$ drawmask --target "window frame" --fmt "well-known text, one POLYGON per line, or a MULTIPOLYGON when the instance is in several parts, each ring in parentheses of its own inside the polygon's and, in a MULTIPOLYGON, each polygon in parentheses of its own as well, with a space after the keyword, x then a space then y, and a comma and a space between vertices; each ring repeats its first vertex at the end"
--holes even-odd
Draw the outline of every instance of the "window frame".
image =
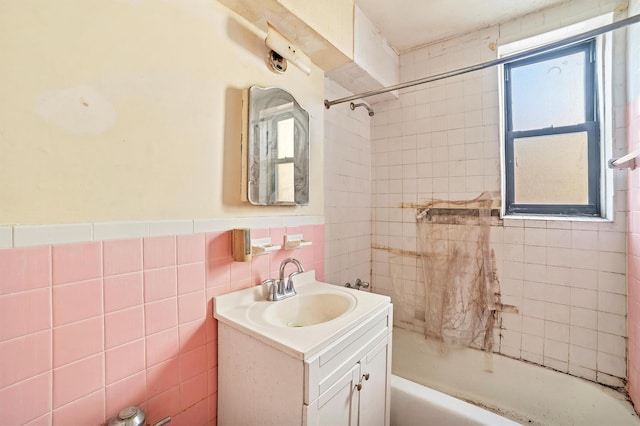
POLYGON ((505 204, 505 216, 512 215, 556 216, 565 217, 601 217, 602 213, 601 198, 601 153, 600 126, 598 98, 599 91, 598 82, 598 65, 596 61, 597 46, 596 39, 592 38, 588 40, 565 47, 504 64, 502 81, 504 93, 504 138, 505 204), (577 132, 587 132, 588 204, 515 204, 514 147, 514 140, 521 138, 573 133, 577 132), (511 88, 510 73, 513 68, 573 54, 577 52, 585 52, 585 121, 579 124, 567 126, 542 128, 529 130, 513 131, 511 104, 511 88))

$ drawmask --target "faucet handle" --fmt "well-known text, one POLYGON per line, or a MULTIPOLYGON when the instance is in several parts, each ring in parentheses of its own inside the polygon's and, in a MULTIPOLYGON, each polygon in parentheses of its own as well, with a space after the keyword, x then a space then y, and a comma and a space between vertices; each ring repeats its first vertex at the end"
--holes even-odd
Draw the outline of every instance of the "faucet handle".
POLYGON ((367 288, 371 285, 369 284, 371 283, 362 281, 360 278, 357 278, 355 282, 355 284, 358 289, 363 288, 367 288))
POLYGON ((289 292, 293 292, 295 295, 295 291, 293 281, 293 277, 301 273, 300 271, 293 271, 288 277, 286 287, 286 291, 289 292))
POLYGON ((276 280, 272 279, 266 279, 260 284, 264 287, 268 285, 267 290, 267 300, 271 301, 275 300, 276 296, 276 288, 277 290, 276 280))

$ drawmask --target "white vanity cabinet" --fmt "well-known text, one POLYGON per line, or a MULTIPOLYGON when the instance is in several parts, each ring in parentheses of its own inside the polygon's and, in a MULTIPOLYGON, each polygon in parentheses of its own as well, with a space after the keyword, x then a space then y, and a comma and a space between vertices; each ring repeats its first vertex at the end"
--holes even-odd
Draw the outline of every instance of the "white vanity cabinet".
POLYGON ((389 425, 389 406, 388 402, 389 392, 388 384, 389 379, 391 347, 390 341, 383 339, 345 374, 330 385, 328 389, 309 405, 304 405, 304 414, 303 425, 389 425))
POLYGON ((255 333, 247 327, 229 320, 222 314, 216 315, 218 322, 218 425, 360 425, 364 426, 389 425, 392 315, 392 305, 387 297, 371 294, 355 296, 375 301, 369 310, 341 323, 339 318, 320 325, 295 328, 309 343, 316 335, 320 340, 318 345, 310 343, 307 351, 271 338, 267 332, 255 333), (322 328, 335 327, 331 332, 322 328))

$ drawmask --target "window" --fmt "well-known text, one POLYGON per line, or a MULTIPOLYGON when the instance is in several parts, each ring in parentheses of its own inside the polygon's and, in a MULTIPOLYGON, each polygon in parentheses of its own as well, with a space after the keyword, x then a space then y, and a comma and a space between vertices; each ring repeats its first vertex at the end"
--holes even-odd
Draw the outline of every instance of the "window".
POLYGON ((596 216, 601 216, 600 197, 601 192, 600 127, 598 119, 598 93, 595 58, 595 39, 505 64, 504 73, 505 209, 507 215, 529 214, 551 216, 596 216))

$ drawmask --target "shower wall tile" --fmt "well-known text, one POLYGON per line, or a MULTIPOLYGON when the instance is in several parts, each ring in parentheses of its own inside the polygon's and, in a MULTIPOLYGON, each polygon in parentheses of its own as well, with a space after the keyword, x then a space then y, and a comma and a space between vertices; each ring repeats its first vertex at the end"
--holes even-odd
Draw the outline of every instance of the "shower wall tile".
POLYGON ((568 362, 564 361, 560 361, 550 357, 544 357, 544 362, 546 366, 553 369, 564 373, 568 373, 568 362))
POLYGON ((584 348, 585 347, 570 345, 570 356, 571 364, 594 371, 594 373, 597 368, 597 351, 592 349, 584 348))
MULTIPOLYGON (((544 337, 545 329, 545 321, 542 319, 524 316, 522 318, 522 332, 529 335, 533 336, 544 337)), ((508 324, 505 325, 508 327, 508 324)))
MULTIPOLYGON (((357 278, 371 282, 372 288, 378 285, 371 277, 371 254, 372 230, 375 225, 372 221, 373 189, 375 183, 373 173, 383 174, 387 179, 381 187, 381 194, 395 194, 400 197, 405 194, 412 199, 416 199, 417 185, 416 151, 418 142, 415 134, 404 134, 408 127, 416 127, 418 118, 417 97, 406 95, 401 103, 392 101, 384 104, 385 114, 380 113, 374 106, 375 116, 369 117, 364 109, 349 110, 340 105, 325 111, 325 160, 324 164, 325 188, 325 229, 326 235, 325 280, 336 284, 353 283, 357 278), (387 125, 385 137, 398 138, 391 143, 377 143, 371 139, 371 124, 375 122, 381 116, 387 125), (385 164, 384 169, 374 168, 372 164, 385 164)), ((331 80, 325 78, 325 94, 335 98, 351 94, 331 80)), ((402 240, 402 229, 397 234, 402 240)))
POLYGON ((569 345, 565 342, 554 340, 549 338, 545 338, 544 343, 544 356, 561 362, 567 362, 569 357, 569 345))
POLYGON ((620 312, 624 312, 626 308, 626 298, 624 295, 608 293, 604 292, 598 292, 598 310, 605 312, 611 313, 615 314, 620 312))
POLYGON ((598 356, 597 360, 598 366, 598 371, 602 372, 615 377, 626 377, 626 361, 624 356, 621 357, 605 353, 601 351, 598 351, 598 356))
POLYGON ((570 328, 570 343, 573 345, 593 350, 595 351, 598 347, 598 334, 596 330, 581 327, 572 325, 570 328))
POLYGON ((572 268, 571 271, 570 283, 571 287, 575 287, 590 290, 598 290, 599 279, 599 275, 595 274, 593 270, 585 269, 572 268))
POLYGON ((569 324, 570 320, 570 306, 560 303, 554 303, 548 302, 544 304, 545 315, 545 319, 549 321, 556 322, 563 324, 569 324))
MULTIPOLYGON (((421 237, 416 224, 416 205, 426 205, 435 200, 465 201, 474 199, 484 192, 499 200, 501 187, 499 79, 496 67, 401 90, 399 99, 375 103, 376 114, 371 121, 371 153, 372 209, 371 213, 372 275, 375 291, 392 296, 398 326, 424 332, 424 324, 415 314, 425 302, 416 296, 419 288, 424 293, 422 265, 418 255, 421 237), (406 258, 414 261, 414 266, 405 263, 406 258)), ((489 245, 494 254, 502 302, 517 307, 518 314, 503 314, 494 351, 590 379, 618 383, 627 376, 620 368, 599 369, 598 356, 609 355, 621 357, 619 342, 626 339, 627 209, 631 211, 627 218, 640 230, 640 214, 634 213, 640 207, 637 178, 627 179, 620 173, 614 177, 614 222, 506 219, 490 228, 489 245), (631 197, 627 208, 627 186, 631 197)), ((489 43, 505 43, 566 25, 567 17, 558 12, 536 14, 502 25, 400 54, 401 74, 409 79, 455 69, 454 64, 468 65, 497 58, 489 43)), ((625 118, 640 116, 637 99, 625 112, 624 73, 624 51, 615 56, 614 95, 614 153, 627 153, 625 138, 625 118)), ((611 12, 612 1, 595 8, 572 4, 569 9, 584 17, 611 12)), ((329 253, 344 256, 345 241, 331 242, 329 253)), ((640 264, 629 263, 629 270, 640 275, 640 264)), ((640 237, 629 241, 640 253, 640 237)), ((334 170, 336 180, 343 179, 344 173, 334 170)), ((343 259, 337 258, 335 264, 345 268, 343 259)), ((438 242, 445 246, 448 237, 441 237, 438 242)), ((325 158, 336 158, 332 151, 325 158)), ((632 142, 640 147, 637 136, 632 142)), ((330 235, 337 240, 339 232, 330 235)))
POLYGON ((573 269, 567 267, 563 267, 553 266, 549 264, 547 266, 547 282, 551 284, 565 285, 569 285, 571 282, 573 269))
POLYGON ((544 341, 543 337, 525 334, 523 334, 522 339, 522 351, 536 356, 542 356, 544 348, 544 341))
POLYGON ((610 355, 619 357, 624 358, 626 354, 627 346, 627 340, 623 337, 606 333, 599 332, 598 335, 598 350, 601 352, 606 353, 610 355))
POLYGON ((596 381, 603 384, 614 388, 623 389, 625 388, 625 380, 617 376, 610 375, 599 370, 596 374, 596 381))
POLYGON ((571 325, 583 327, 593 330, 598 330, 598 312, 590 309, 585 309, 577 307, 572 306, 571 308, 570 315, 571 325))

